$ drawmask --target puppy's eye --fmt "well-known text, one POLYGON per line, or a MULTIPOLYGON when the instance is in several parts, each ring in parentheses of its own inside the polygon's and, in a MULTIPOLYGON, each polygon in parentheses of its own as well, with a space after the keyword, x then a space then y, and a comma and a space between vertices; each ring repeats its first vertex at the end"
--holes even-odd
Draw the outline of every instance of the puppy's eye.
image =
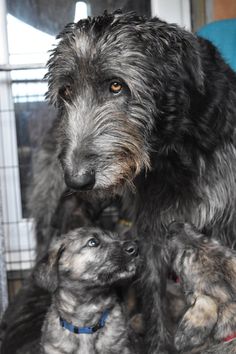
POLYGON ((72 88, 69 84, 67 85, 62 86, 59 90, 59 95, 65 100, 69 100, 71 96, 72 92, 72 88))
POLYGON ((110 83, 110 92, 114 94, 118 94, 122 91, 123 87, 123 85, 118 81, 114 81, 110 83))
POLYGON ((92 238, 87 242, 87 246, 90 247, 98 247, 100 243, 98 240, 99 239, 93 238, 92 238))

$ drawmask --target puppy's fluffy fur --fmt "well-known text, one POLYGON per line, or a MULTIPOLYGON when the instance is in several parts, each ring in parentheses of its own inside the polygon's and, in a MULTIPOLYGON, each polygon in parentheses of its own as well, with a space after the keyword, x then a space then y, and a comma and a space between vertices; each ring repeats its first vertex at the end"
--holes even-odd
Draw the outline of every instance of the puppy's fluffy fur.
MULTIPOLYGON (((180 284, 184 291, 189 309, 185 313, 179 324, 175 337, 175 344, 177 349, 182 351, 195 349, 204 344, 209 348, 206 352, 218 354, 225 353, 236 353, 236 340, 234 339, 233 343, 223 343, 228 337, 236 335, 236 252, 223 246, 214 239, 210 239, 198 231, 189 224, 183 223, 173 223, 169 229, 169 240, 168 245, 174 271, 179 276, 180 284)), ((198 352, 205 352, 200 350, 198 352)))
POLYGON ((96 354, 129 354, 134 353, 130 342, 128 326, 125 315, 116 293, 115 284, 127 280, 131 280, 136 271, 138 251, 137 243, 132 241, 122 241, 113 234, 105 232, 97 228, 81 228, 64 235, 51 249, 46 258, 42 259, 36 267, 34 274, 36 282, 53 293, 52 302, 44 323, 42 338, 42 353, 48 354, 59 353, 96 354), (98 324, 103 312, 109 310, 105 326, 92 334, 75 334, 61 327, 59 321, 60 317, 78 327, 92 327, 98 324))

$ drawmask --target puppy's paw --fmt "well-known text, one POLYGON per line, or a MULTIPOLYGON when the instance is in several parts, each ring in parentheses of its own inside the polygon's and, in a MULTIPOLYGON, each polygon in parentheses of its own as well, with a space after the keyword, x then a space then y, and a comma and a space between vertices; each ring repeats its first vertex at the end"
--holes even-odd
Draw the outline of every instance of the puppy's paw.
POLYGON ((193 306, 186 312, 181 321, 177 329, 175 337, 175 344, 176 348, 180 351, 194 348, 204 343, 207 338, 208 337, 217 321, 217 314, 218 310, 216 302, 211 298, 207 296, 202 295, 197 298, 193 306))
POLYGON ((220 305, 218 318, 217 325, 214 331, 214 338, 219 341, 223 341, 228 337, 235 334, 236 332, 236 320, 235 316, 236 312, 236 302, 235 302, 230 301, 220 305))

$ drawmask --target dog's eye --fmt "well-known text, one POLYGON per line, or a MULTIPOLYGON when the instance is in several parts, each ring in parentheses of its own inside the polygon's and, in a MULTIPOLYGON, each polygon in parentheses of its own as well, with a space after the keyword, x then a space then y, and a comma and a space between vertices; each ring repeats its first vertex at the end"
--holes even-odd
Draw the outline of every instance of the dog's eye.
POLYGON ((98 247, 99 246, 99 242, 96 238, 92 238, 87 242, 87 246, 92 247, 98 247))
POLYGON ((72 89, 70 85, 66 85, 62 86, 59 90, 59 94, 63 99, 68 100, 70 99, 72 93, 72 89))
POLYGON ((118 94, 122 91, 123 87, 123 86, 120 82, 116 81, 114 81, 110 83, 110 92, 114 94, 118 94))

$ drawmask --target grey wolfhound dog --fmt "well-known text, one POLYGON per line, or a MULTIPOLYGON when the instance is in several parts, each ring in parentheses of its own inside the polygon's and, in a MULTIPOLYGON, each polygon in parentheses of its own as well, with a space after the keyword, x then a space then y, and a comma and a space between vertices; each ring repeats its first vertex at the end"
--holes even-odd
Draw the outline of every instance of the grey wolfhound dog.
POLYGON ((171 260, 172 268, 176 273, 179 278, 179 284, 183 289, 187 302, 187 308, 178 326, 175 336, 175 344, 178 350, 182 352, 190 352, 194 349, 193 353, 220 354, 227 354, 236 353, 236 255, 236 251, 222 245, 214 238, 211 239, 198 231, 191 225, 187 223, 178 223, 174 222, 169 228, 169 238, 167 242, 167 252, 171 260))
POLYGON ((42 148, 35 179, 35 188, 32 194, 33 215, 45 231, 66 184, 70 189, 79 191, 84 198, 106 197, 116 193, 124 197, 132 216, 134 233, 139 239, 144 264, 140 284, 141 298, 144 317, 146 350, 148 354, 175 353, 168 327, 168 312, 165 305, 167 267, 163 261, 163 241, 167 226, 174 220, 182 220, 192 223, 209 237, 213 235, 227 245, 235 242, 236 162, 235 137, 236 76, 211 43, 175 25, 166 23, 157 18, 149 19, 132 14, 113 13, 69 24, 59 36, 59 42, 52 54, 48 66, 48 100, 58 108, 58 116, 53 125, 50 143, 42 148))
POLYGON ((134 353, 129 336, 127 317, 116 293, 115 285, 120 282, 130 281, 135 274, 138 263, 138 247, 136 241, 121 241, 116 234, 105 232, 98 228, 88 228, 84 227, 73 231, 63 236, 55 243, 51 247, 47 256, 38 263, 34 271, 34 277, 37 284, 53 292, 52 303, 45 319, 42 331, 41 353, 50 354, 56 353, 97 354, 129 354, 134 353))

